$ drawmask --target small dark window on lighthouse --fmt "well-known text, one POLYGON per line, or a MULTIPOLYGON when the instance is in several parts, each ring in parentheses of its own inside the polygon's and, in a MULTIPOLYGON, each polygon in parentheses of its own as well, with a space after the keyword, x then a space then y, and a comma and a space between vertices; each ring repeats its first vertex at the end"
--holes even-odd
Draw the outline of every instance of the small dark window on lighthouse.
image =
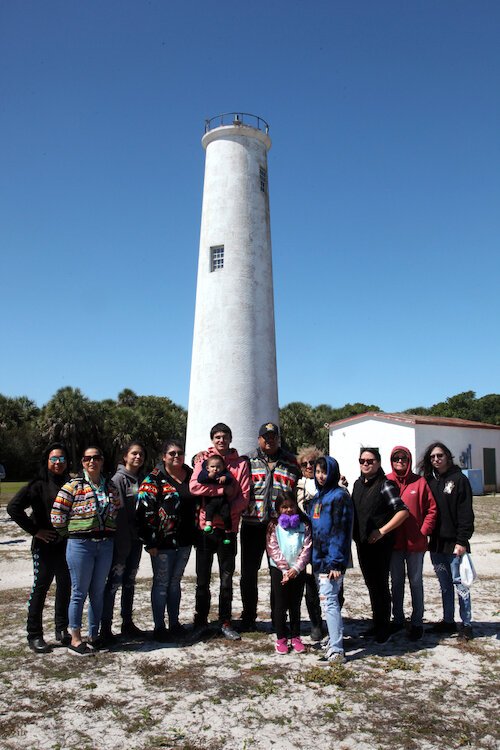
POLYGON ((265 168, 261 167, 259 168, 260 176, 260 188, 262 192, 266 193, 267 191, 267 172, 265 168))
POLYGON ((210 269, 212 272, 224 268, 224 246, 210 247, 211 258, 210 261, 210 269))

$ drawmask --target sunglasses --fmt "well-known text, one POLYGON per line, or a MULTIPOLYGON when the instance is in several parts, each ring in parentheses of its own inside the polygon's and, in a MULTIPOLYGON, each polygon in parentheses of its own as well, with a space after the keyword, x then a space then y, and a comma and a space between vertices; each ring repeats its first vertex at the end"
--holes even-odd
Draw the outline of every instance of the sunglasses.
POLYGON ((435 454, 431 454, 430 456, 430 460, 439 460, 444 458, 445 454, 443 453, 439 453, 435 454))
POLYGON ((66 458, 63 456, 54 456, 49 458, 50 463, 55 464, 60 463, 64 463, 66 462, 66 458))
POLYGON ((403 463, 407 463, 408 461, 408 457, 406 456, 393 456, 392 458, 392 462, 395 463, 401 462, 403 463))
POLYGON ((374 459, 367 459, 359 458, 359 464, 361 465, 365 464, 370 465, 372 465, 378 460, 374 459))
POLYGON ((166 454, 169 455, 171 457, 181 457, 185 455, 184 451, 170 451, 166 454))
POLYGON ((308 466, 312 467, 315 465, 315 461, 314 460, 310 460, 308 461, 304 461, 300 463, 301 468, 305 468, 308 466))
POLYGON ((103 459, 103 455, 93 455, 89 456, 83 456, 82 458, 82 462, 85 463, 89 463, 92 461, 99 461, 103 459))

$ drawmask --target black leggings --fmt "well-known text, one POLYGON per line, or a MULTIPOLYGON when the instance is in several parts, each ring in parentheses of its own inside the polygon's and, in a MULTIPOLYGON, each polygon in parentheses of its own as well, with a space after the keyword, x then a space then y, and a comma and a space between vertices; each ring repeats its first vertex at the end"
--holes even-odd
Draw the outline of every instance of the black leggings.
POLYGON ((43 610, 47 594, 53 580, 56 579, 55 611, 55 630, 65 630, 68 626, 68 608, 71 591, 71 582, 66 560, 66 543, 62 542, 54 544, 46 543, 34 538, 32 548, 34 571, 34 581, 28 605, 27 630, 28 641, 43 636, 43 627, 42 620, 43 610))
POLYGON ((289 612, 290 630, 290 634, 291 638, 300 637, 300 611, 305 582, 305 572, 303 571, 283 585, 281 582, 283 577, 282 570, 270 565, 271 585, 273 596, 273 621, 276 631, 276 635, 278 639, 287 638, 287 627, 286 627, 287 615, 289 612))

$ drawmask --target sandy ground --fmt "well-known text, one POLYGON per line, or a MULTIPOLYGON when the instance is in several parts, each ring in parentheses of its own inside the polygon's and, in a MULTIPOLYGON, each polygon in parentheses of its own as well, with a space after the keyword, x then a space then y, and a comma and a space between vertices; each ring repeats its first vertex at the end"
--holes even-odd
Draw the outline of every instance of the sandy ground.
MULTIPOLYGON (((71 750, 177 748, 188 750, 300 750, 317 746, 323 750, 375 750, 379 748, 436 750, 443 748, 499 748, 498 706, 500 533, 473 537, 473 553, 479 577, 472 590, 475 639, 465 645, 454 636, 441 639, 427 632, 421 642, 412 645, 401 632, 382 648, 359 636, 369 611, 367 594, 357 565, 346 577, 345 642, 348 661, 344 667, 319 667, 317 649, 309 643, 307 613, 303 606, 303 628, 308 649, 305 655, 276 656, 268 617, 269 584, 267 571, 260 574, 260 632, 244 635, 240 642, 225 642, 214 627, 202 641, 171 644, 119 642, 113 650, 82 660, 58 646, 48 655, 33 655, 26 646, 25 633, 26 604, 32 579, 30 540, 8 519, 3 508, 0 512, 0 596, 2 701, 0 711, 0 748, 7 750, 71 750)), ((136 595, 137 624, 146 629, 153 628, 149 601, 150 562, 144 555, 136 595)), ((427 558, 425 565, 426 619, 430 623, 441 616, 439 589, 427 558)), ((188 625, 192 620, 194 596, 194 558, 192 554, 184 581, 181 619, 188 625)), ((50 594, 46 609, 46 638, 51 640, 53 599, 50 594)), ((235 576, 234 617, 240 615, 239 581, 235 576)), ((214 577, 213 600, 216 604, 218 579, 214 577)))

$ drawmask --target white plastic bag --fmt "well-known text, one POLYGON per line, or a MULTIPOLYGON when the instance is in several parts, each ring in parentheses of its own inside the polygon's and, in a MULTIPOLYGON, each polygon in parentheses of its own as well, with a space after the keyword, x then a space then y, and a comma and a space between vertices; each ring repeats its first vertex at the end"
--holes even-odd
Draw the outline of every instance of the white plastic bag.
POLYGON ((460 576, 461 582, 464 586, 468 587, 472 586, 472 585, 477 578, 477 574, 470 555, 468 553, 464 553, 461 558, 459 572, 460 570, 460 576))

